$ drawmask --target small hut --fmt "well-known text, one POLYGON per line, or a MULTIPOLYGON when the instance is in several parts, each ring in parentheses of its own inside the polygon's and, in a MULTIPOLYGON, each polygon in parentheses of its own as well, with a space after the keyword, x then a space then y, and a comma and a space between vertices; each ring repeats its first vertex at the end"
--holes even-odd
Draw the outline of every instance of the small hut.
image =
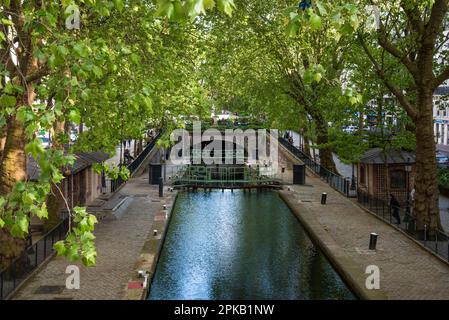
POLYGON ((397 149, 384 150, 380 148, 375 148, 367 151, 362 157, 357 166, 358 193, 367 196, 377 199, 389 200, 389 195, 394 194, 400 203, 405 204, 411 191, 414 187, 415 168, 416 158, 414 153, 408 152, 403 150, 397 149))

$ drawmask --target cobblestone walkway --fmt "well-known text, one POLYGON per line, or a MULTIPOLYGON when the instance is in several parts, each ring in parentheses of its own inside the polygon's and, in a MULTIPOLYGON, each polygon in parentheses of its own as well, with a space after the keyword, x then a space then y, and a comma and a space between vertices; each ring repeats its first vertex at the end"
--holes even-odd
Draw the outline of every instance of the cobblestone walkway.
POLYGON ((55 257, 37 274, 25 284, 13 299, 122 299, 129 279, 140 254, 143 245, 155 223, 155 217, 161 210, 164 203, 170 208, 174 199, 170 193, 166 193, 166 197, 161 200, 158 196, 158 187, 148 185, 148 176, 142 175, 141 177, 131 179, 124 188, 119 191, 110 201, 118 197, 128 196, 132 197, 131 202, 122 217, 116 220, 106 218, 97 225, 96 229, 97 265, 91 268, 86 268, 77 263, 72 263, 80 267, 80 290, 69 290, 65 288, 65 281, 68 276, 65 272, 67 266, 73 264, 61 257, 55 257), (62 292, 54 293, 40 294, 36 292, 41 286, 52 286, 62 292))
POLYGON ((360 276, 355 278, 358 286, 365 288, 366 277, 365 272, 367 266, 376 264, 380 269, 380 283, 382 295, 378 296, 390 299, 449 299, 449 266, 431 254, 421 248, 406 236, 357 206, 353 201, 339 194, 318 178, 308 175, 306 182, 307 186, 293 186, 290 192, 284 191, 285 198, 294 207, 296 212, 312 228, 322 244, 330 249, 341 262, 360 276), (377 251, 368 251, 369 236, 372 231, 379 235, 377 251), (328 200, 326 205, 321 205, 321 192, 327 192, 328 200))

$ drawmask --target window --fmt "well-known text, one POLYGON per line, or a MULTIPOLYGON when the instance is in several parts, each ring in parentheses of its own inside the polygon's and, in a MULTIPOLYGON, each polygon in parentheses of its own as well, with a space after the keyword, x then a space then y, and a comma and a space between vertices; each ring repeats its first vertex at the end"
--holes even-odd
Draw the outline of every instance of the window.
POLYGON ((403 170, 396 170, 390 172, 390 187, 393 189, 405 189, 406 187, 406 172, 403 170))
POLYGON ((366 166, 362 165, 360 167, 360 184, 365 185, 366 183, 366 172, 365 167, 366 166))

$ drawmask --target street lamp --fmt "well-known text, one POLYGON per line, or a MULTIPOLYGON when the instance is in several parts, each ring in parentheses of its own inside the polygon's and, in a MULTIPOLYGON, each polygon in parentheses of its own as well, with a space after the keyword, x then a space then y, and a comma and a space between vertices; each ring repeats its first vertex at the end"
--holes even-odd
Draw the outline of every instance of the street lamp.
POLYGON ((352 163, 352 170, 351 185, 350 189, 353 191, 356 190, 355 174, 354 169, 354 163, 352 163))
POLYGON ((405 167, 406 175, 406 181, 407 199, 406 214, 410 215, 410 193, 409 188, 410 180, 409 182, 410 174, 412 167, 410 163, 410 158, 407 158, 407 164, 405 167))

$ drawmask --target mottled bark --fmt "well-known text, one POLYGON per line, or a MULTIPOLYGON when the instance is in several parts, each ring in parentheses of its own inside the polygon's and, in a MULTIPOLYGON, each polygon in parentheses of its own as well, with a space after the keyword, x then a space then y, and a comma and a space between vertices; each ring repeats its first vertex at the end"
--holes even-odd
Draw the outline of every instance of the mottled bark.
POLYGON ((434 143, 433 120, 432 110, 433 104, 432 91, 428 90, 421 93, 418 99, 420 113, 416 121, 416 161, 415 194, 414 213, 416 214, 418 222, 418 227, 421 231, 426 224, 428 228, 434 228, 439 227, 440 223, 438 202, 439 194, 437 180, 437 165, 435 156, 436 148, 434 143))
POLYGON ((6 139, 7 129, 7 125, 6 125, 0 129, 0 163, 2 158, 4 147, 5 147, 6 139))
POLYGON ((26 180, 26 155, 24 150, 26 142, 24 132, 24 125, 14 115, 9 122, 3 155, 0 167, 0 194, 4 195, 9 193, 17 182, 26 180))
MULTIPOLYGON (((0 195, 6 195, 11 192, 12 188, 17 182, 26 180, 26 155, 24 151, 25 144, 24 131, 24 126, 14 115, 9 121, 6 140, 2 159, 0 165, 0 195)), ((24 249, 26 244, 25 239, 16 238, 12 237, 8 230, 5 227, 0 230, 0 267, 4 267, 10 264, 14 258, 18 257, 24 249)))
POLYGON ((319 149, 320 159, 320 165, 331 171, 335 173, 337 172, 332 153, 331 149, 326 145, 329 143, 328 132, 328 127, 326 122, 322 118, 315 119, 317 141, 317 145, 322 148, 319 149))

